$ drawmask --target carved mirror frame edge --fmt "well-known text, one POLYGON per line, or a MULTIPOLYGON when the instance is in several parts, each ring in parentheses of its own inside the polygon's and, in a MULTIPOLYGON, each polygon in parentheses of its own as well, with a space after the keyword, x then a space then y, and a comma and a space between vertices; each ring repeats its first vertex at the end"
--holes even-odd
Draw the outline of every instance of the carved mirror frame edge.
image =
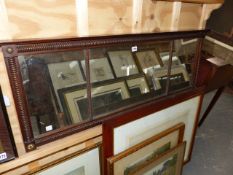
POLYGON ((40 53, 64 51, 73 50, 78 48, 81 49, 86 49, 97 46, 105 46, 117 44, 123 44, 136 42, 139 43, 149 41, 156 41, 173 40, 183 38, 189 38, 196 37, 201 39, 210 31, 206 30, 200 30, 198 31, 170 32, 150 34, 137 34, 121 35, 111 36, 95 37, 73 38, 66 39, 44 40, 27 41, 7 43, 1 44, 6 64, 12 90, 13 96, 15 101, 18 118, 22 132, 24 142, 26 150, 29 151, 35 150, 37 145, 38 146, 81 131, 97 125, 102 123, 110 118, 115 117, 114 115, 101 118, 77 125, 68 126, 61 131, 57 130, 58 131, 52 134, 48 133, 44 136, 38 138, 34 138, 32 128, 30 117, 28 110, 26 97, 22 83, 21 75, 20 77, 19 72, 19 64, 17 60, 18 55, 22 53, 40 53))

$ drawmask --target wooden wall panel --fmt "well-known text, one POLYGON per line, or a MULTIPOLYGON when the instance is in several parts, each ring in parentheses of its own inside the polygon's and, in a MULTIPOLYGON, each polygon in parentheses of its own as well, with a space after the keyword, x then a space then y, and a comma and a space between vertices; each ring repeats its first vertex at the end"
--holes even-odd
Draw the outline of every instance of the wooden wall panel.
POLYGON ((172 23, 172 17, 173 3, 167 2, 163 2, 159 1, 153 2, 150 0, 145 0, 143 1, 142 16, 142 28, 141 32, 146 32, 144 33, 151 32, 157 32, 170 31, 172 23))
POLYGON ((89 34, 92 35, 105 35, 118 34, 131 33, 132 27, 132 23, 133 1, 125 0, 103 0, 99 1, 93 0, 88 0, 88 10, 89 30, 89 34))
POLYGON ((39 0, 22 0, 18 1, 12 0, 5 0, 6 5, 8 14, 9 24, 9 29, 13 39, 43 38, 62 37, 72 36, 76 36, 76 19, 75 0, 43 0, 37 1, 39 0))
POLYGON ((202 11, 202 6, 204 5, 200 4, 182 3, 180 14, 179 22, 178 26, 178 30, 191 30, 198 29, 199 27, 202 11))

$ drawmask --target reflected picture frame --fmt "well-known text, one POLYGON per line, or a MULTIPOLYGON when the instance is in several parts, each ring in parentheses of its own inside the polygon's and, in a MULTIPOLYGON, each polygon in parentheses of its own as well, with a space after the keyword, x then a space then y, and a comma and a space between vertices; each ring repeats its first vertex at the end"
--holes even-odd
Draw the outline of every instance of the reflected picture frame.
POLYGON ((82 73, 79 60, 73 60, 69 61, 65 61, 56 63, 51 63, 47 64, 47 66, 52 85, 53 88, 58 102, 59 108, 60 106, 61 111, 63 111, 62 105, 60 99, 59 100, 58 90, 61 89, 85 83, 85 78, 82 73))
POLYGON ((108 165, 108 174, 111 175, 126 175, 130 174, 136 170, 141 166, 152 159, 156 158, 183 142, 183 138, 185 126, 182 122, 160 133, 155 135, 150 138, 118 154, 107 159, 108 165))
POLYGON ((148 93, 150 92, 150 88, 149 87, 146 79, 144 75, 141 75, 135 78, 128 78, 126 81, 131 95, 132 96, 130 97, 135 96, 148 93))
POLYGON ((187 142, 183 142, 176 147, 170 150, 159 157, 157 158, 152 159, 147 162, 147 164, 141 165, 143 166, 137 168, 134 172, 127 174, 129 175, 133 175, 150 174, 157 175, 155 174, 165 173, 175 175, 181 175, 182 173, 183 164, 183 160, 186 143, 187 142))
MULTIPOLYGON (((154 79, 152 80, 154 87, 154 89, 157 90, 162 88, 160 81, 159 81, 160 79, 165 77, 166 78, 168 74, 168 69, 166 68, 161 68, 163 69, 158 69, 155 71, 154 72, 152 78, 154 79)), ((190 79, 187 71, 185 67, 186 66, 182 64, 180 65, 172 66, 171 71, 171 75, 175 76, 176 75, 181 74, 185 82, 188 82, 190 79)))
MULTIPOLYGON (((107 57, 104 57, 100 58, 90 59, 89 63, 90 65, 90 76, 91 82, 97 82, 112 79, 114 79, 114 76, 112 71, 108 60, 107 57)), ((81 63, 82 67, 84 71, 85 74, 86 72, 85 60, 82 60, 81 63)))
POLYGON ((161 56, 154 51, 156 50, 146 50, 144 51, 140 51, 135 53, 135 54, 140 65, 143 71, 144 70, 149 69, 153 67, 154 68, 158 68, 163 67, 163 62, 160 57, 161 56))
POLYGON ((50 163, 44 167, 42 167, 39 171, 31 173, 33 174, 42 175, 52 175, 56 174, 63 175, 75 175, 73 174, 80 175, 93 175, 93 174, 97 175, 101 175, 102 173, 102 163, 101 159, 102 149, 99 143, 97 146, 91 147, 78 152, 74 153, 56 161, 50 163))
POLYGON ((133 56, 132 52, 129 50, 120 50, 116 51, 108 51, 107 53, 113 67, 116 77, 123 77, 132 75, 140 73, 139 72, 139 71, 136 63, 133 56))
MULTIPOLYGON (((87 97, 87 91, 86 87, 81 87, 77 86, 79 87, 73 87, 59 90, 59 92, 58 92, 64 108, 64 113, 65 111, 66 115, 70 116, 71 122, 72 123, 77 123, 82 122, 85 117, 81 115, 82 113, 80 108, 79 107, 77 102, 80 100, 86 99, 87 97)), ((122 99, 126 99, 130 97, 130 95, 126 85, 125 81, 119 80, 121 81, 113 81, 101 83, 93 84, 92 92, 91 93, 92 97, 92 101, 96 96, 107 94, 112 92, 116 92, 116 91, 120 93, 122 99)))

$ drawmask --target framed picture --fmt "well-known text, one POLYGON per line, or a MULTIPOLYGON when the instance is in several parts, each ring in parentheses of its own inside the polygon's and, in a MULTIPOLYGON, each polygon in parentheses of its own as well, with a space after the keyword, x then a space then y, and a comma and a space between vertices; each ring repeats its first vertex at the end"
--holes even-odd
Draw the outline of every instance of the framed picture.
POLYGON ((184 127, 185 127, 183 123, 180 123, 168 129, 142 142, 120 153, 115 156, 108 158, 108 174, 111 175, 126 175, 130 174, 148 162, 157 158, 161 155, 183 142, 184 127))
POLYGON ((127 175, 142 175, 140 174, 149 175, 159 175, 163 174, 176 175, 181 175, 182 173, 183 164, 183 160, 185 148, 186 143, 185 142, 172 149, 163 155, 159 156, 161 157, 155 158, 150 160, 140 167, 139 167, 132 172, 127 175))
POLYGON ((56 63, 51 63, 47 65, 54 90, 55 94, 57 97, 60 108, 63 109, 60 100, 59 102, 59 98, 57 90, 60 89, 77 85, 85 82, 80 68, 79 61, 75 60, 71 61, 68 61, 56 63))
POLYGON ((131 75, 139 73, 137 66, 135 62, 132 54, 131 51, 127 50, 121 50, 119 51, 108 51, 108 55, 110 59, 114 69, 115 73, 117 77, 122 77, 131 75))
MULTIPOLYGON (((87 110, 88 109, 87 94, 87 90, 83 88, 76 87, 72 87, 72 88, 63 89, 59 91, 59 93, 65 109, 66 109, 65 112, 71 117, 72 123, 77 123, 88 119, 89 118, 87 110)), ((93 86, 92 90, 92 94, 93 110, 110 104, 119 102, 130 97, 128 90, 124 81, 112 82, 111 80, 111 83, 107 83, 96 86, 93 86)))
POLYGON ((101 164, 100 159, 101 161, 100 154, 100 149, 101 148, 97 147, 83 153, 69 156, 65 157, 63 160, 56 162, 52 166, 45 169, 41 171, 36 173, 38 175, 56 175, 54 174, 61 175, 101 175, 101 164))
MULTIPOLYGON (((164 65, 164 66, 168 66, 169 60, 169 52, 163 52, 159 54, 161 55, 160 56, 162 61, 164 65)), ((177 66, 181 64, 181 62, 179 58, 177 57, 175 52, 173 52, 172 61, 172 66, 177 66)))
MULTIPOLYGON (((171 71, 170 82, 171 86, 174 86, 182 83, 190 81, 189 80, 189 76, 185 67, 185 65, 181 64, 182 65, 172 66, 171 71)), ((166 86, 167 77, 168 72, 167 68, 163 68, 161 69, 156 69, 158 70, 154 71, 153 78, 153 82, 152 80, 155 90, 163 88, 167 87, 166 86)))
MULTIPOLYGON (((90 65, 90 74, 91 82, 104 81, 102 80, 114 79, 113 73, 111 69, 107 58, 105 56, 104 58, 92 59, 91 59, 89 63, 90 65)), ((86 73, 85 60, 83 60, 82 62, 81 60, 82 67, 84 71, 84 73, 86 73)))
POLYGON ((146 69, 153 68, 158 68, 163 67, 163 63, 161 59, 159 54, 155 54, 157 53, 153 50, 146 50, 148 51, 144 51, 136 52, 136 54, 138 61, 139 62, 141 67, 144 71, 144 73, 146 69))
POLYGON ((202 96, 200 92, 195 95, 185 97, 185 96, 179 98, 183 99, 179 102, 175 101, 171 98, 168 105, 167 101, 157 103, 153 103, 144 108, 143 112, 140 106, 132 112, 125 114, 121 118, 117 118, 117 120, 112 120, 106 121, 103 125, 103 134, 104 154, 105 160, 108 158, 118 154, 142 142, 151 137, 180 123, 185 123, 184 139, 187 143, 185 152, 184 161, 186 162, 190 159, 191 155, 192 147, 197 126, 197 123, 200 110, 200 105, 202 101, 202 96), (109 144, 105 144, 105 140, 106 138, 109 144))
POLYGON ((136 96, 141 96, 139 95, 144 94, 150 92, 149 87, 146 80, 144 76, 143 75, 141 76, 136 78, 128 79, 126 81, 129 88, 129 89, 131 96, 131 97, 136 96))

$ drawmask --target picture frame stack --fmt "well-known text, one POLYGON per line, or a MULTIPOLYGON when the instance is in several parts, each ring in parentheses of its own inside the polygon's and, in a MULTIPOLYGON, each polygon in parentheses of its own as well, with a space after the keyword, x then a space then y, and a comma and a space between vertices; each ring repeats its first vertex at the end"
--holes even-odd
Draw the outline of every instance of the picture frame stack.
POLYGON ((183 164, 188 162, 191 158, 192 149, 197 126, 198 118, 203 96, 197 93, 197 95, 192 97, 186 97, 179 103, 174 104, 170 107, 165 104, 164 109, 158 111, 154 110, 150 111, 148 115, 137 115, 140 108, 133 112, 134 118, 128 116, 118 120, 110 120, 104 123, 103 128, 103 139, 104 161, 104 170, 106 175, 114 175, 149 174, 169 173, 173 175, 181 175, 183 164))

